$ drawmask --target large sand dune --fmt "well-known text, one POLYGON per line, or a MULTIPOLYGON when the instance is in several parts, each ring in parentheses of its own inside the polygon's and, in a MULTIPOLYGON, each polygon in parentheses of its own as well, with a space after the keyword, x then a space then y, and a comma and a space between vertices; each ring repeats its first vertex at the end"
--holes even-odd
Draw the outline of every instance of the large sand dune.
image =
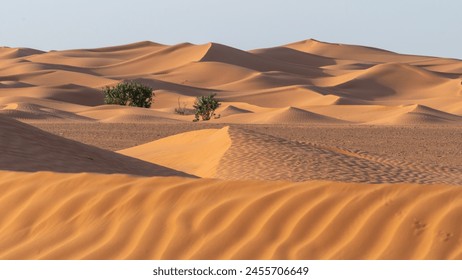
POLYGON ((0 259, 462 259, 462 170, 460 166, 462 125, 462 61, 455 59, 407 55, 369 47, 326 43, 314 40, 306 40, 282 46, 246 51, 215 43, 165 45, 149 42, 94 49, 80 49, 48 52, 26 48, 0 48, 0 259), (156 94, 152 109, 105 105, 101 89, 125 80, 134 80, 153 88, 156 94), (222 104, 210 122, 193 122, 192 106, 196 97, 214 93, 222 104), (186 114, 175 114, 179 106, 186 114))
POLYGON ((205 179, 155 178, 137 178, 120 175, 72 174, 68 175, 45 172, 27 174, 0 172, 0 259, 7 259, 462 259, 461 230, 458 222, 462 214, 462 194, 459 187, 408 185, 371 185, 319 182, 296 183, 253 181, 224 181, 205 179))
MULTIPOLYGON (((451 114, 461 115, 462 62, 455 59, 405 55, 368 47, 326 43, 314 40, 308 40, 273 48, 245 51, 215 43, 196 45, 186 43, 170 46, 147 42, 105 48, 43 52, 29 49, 0 48, 0 97, 27 97, 56 100, 75 104, 95 106, 104 104, 100 91, 102 87, 114 84, 122 80, 136 80, 153 87, 158 95, 158 100, 154 102, 154 109, 171 112, 173 119, 179 119, 174 114, 174 108, 178 106, 178 98, 182 99, 188 108, 192 108, 195 96, 217 93, 217 97, 226 103, 241 102, 265 108, 282 108, 292 107, 310 111, 320 106, 327 107, 324 114, 329 117, 336 113, 334 105, 376 105, 394 107, 414 104, 422 105, 451 114)), ((374 118, 363 118, 352 106, 347 117, 339 120, 358 123, 393 124, 435 124, 434 118, 413 118, 411 122, 406 118, 395 118, 385 122, 381 116, 374 118)), ((223 119, 222 122, 254 123, 259 122, 260 116, 241 118, 223 119)), ((125 111, 121 117, 111 116, 116 120, 136 122, 144 118, 138 113, 129 118, 125 111)), ((301 118, 284 118, 284 121, 299 123, 301 118)), ((146 119, 153 119, 148 112, 146 119)), ((182 118, 187 122, 192 118, 182 118)), ((458 120, 451 124, 461 124, 458 120)), ((18 114, 9 114, 14 117, 18 114)))

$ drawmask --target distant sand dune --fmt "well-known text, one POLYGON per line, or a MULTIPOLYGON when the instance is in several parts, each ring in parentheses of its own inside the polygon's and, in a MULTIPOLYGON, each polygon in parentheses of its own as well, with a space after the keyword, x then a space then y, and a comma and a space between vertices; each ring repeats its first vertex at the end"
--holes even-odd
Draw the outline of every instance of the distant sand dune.
POLYGON ((322 105, 331 105, 336 103, 341 98, 331 94, 326 94, 318 92, 311 86, 302 86, 298 85, 296 86, 276 86, 270 89, 258 90, 247 90, 242 92, 238 91, 234 92, 220 94, 220 100, 227 102, 245 102, 254 105, 271 108, 292 107, 295 103, 299 106, 310 106, 310 107, 322 105))
POLYGON ((105 66, 94 69, 94 71, 103 75, 112 75, 123 76, 141 74, 148 74, 165 71, 179 67, 195 61, 199 61, 203 56, 207 49, 207 46, 198 45, 198 46, 187 43, 173 46, 167 46, 150 53, 141 53, 140 56, 114 64, 105 66))
POLYGON ((34 86, 32 85, 27 83, 14 81, 4 81, 0 82, 0 88, 24 88, 34 86))
POLYGON ((387 118, 373 122, 373 123, 392 124, 397 124, 416 125, 424 123, 443 124, 454 124, 462 123, 462 116, 459 116, 436 110, 426 106, 418 105, 410 105, 405 107, 406 112, 400 114, 396 116, 391 116, 387 118))
POLYGON ((425 70, 411 66, 402 64, 381 64, 366 70, 361 70, 360 74, 350 80, 337 84, 333 90, 338 93, 343 90, 347 93, 342 96, 346 96, 369 100, 377 100, 386 98, 396 100, 416 100, 428 98, 432 98, 435 94, 435 92, 439 92, 438 97, 455 96, 455 90, 450 90, 458 81, 452 81, 442 77, 439 77, 425 70))
POLYGON ((129 122, 127 123, 136 122, 176 122, 178 121, 171 117, 174 117, 174 115, 162 112, 151 110, 144 108, 132 107, 128 107, 116 105, 102 105, 83 110, 77 113, 81 116, 98 120, 102 122, 122 123, 129 122))
POLYGON ((243 109, 242 109, 238 107, 231 105, 227 106, 223 109, 219 111, 218 111, 222 118, 223 117, 224 117, 237 114, 240 114, 255 113, 249 110, 243 109))
POLYGON ((314 76, 322 75, 322 72, 306 65, 296 65, 282 61, 266 57, 262 57, 256 53, 247 52, 223 45, 215 43, 210 43, 206 45, 208 48, 202 59, 199 61, 212 61, 225 63, 242 67, 260 72, 276 71, 301 75, 316 75, 314 76))
MULTIPOLYGON (((239 123, 262 124, 312 124, 339 124, 346 123, 345 121, 333 118, 319 114, 308 111, 299 108, 289 107, 284 108, 269 110, 264 112, 242 115, 243 114, 235 115, 222 120, 229 123, 239 123)), ((222 121, 219 118, 218 121, 222 121)))
POLYGON ((282 61, 300 65, 309 65, 313 67, 322 67, 332 65, 336 65, 338 62, 334 59, 309 53, 286 47, 273 47, 275 48, 262 49, 258 49, 251 52, 255 53, 261 56, 282 61))
MULTIPOLYGON (((390 111, 399 112, 394 108, 411 104, 421 104, 449 114, 462 115, 460 108, 462 92, 462 61, 453 59, 399 54, 384 50, 360 46, 327 43, 311 39, 277 47, 245 51, 216 43, 197 45, 185 43, 170 46, 149 42, 140 42, 121 46, 93 49, 83 49, 45 52, 23 48, 0 48, 0 98, 14 96, 56 100, 79 105, 93 106, 104 104, 100 88, 126 80, 134 80, 152 87, 157 95, 153 107, 173 114, 180 97, 191 109, 195 97, 216 93, 219 100, 225 102, 239 102, 264 108, 283 108, 292 107, 314 112, 321 106, 352 105, 369 106, 389 106, 390 111)), ((324 116, 347 122, 393 125, 420 124, 437 124, 439 119, 411 113, 402 117, 377 115, 377 118, 365 118, 351 107, 345 118, 339 116, 333 107, 324 116)), ((114 116, 113 122, 156 121, 156 118, 125 114, 121 118, 114 116)), ((255 123, 257 116, 245 118, 222 118, 223 122, 255 123)), ((165 118, 186 121, 190 120, 173 116, 165 118)), ((450 123, 462 125, 461 121, 457 120, 450 123)), ((297 125, 299 118, 292 118, 297 125)))
POLYGON ((53 51, 42 54, 44 55, 29 57, 28 59, 33 62, 37 62, 58 65, 63 65, 77 67, 87 68, 91 69, 111 65, 138 57, 144 53, 151 52, 161 49, 165 46, 151 42, 140 42, 132 44, 119 46, 102 48, 87 50, 83 49, 77 50, 53 51))
POLYGON ((74 104, 88 106, 95 106, 103 103, 103 97, 100 90, 74 85, 59 85, 61 86, 45 87, 39 87, 17 88, 12 89, 10 88, 4 90, 0 89, 0 99, 14 97, 26 97, 38 99, 46 99, 70 103, 69 105, 74 104))
POLYGON ((0 109, 0 114, 19 120, 33 121, 34 120, 47 120, 58 121, 62 120, 71 121, 91 121, 92 119, 85 117, 69 112, 47 107, 29 103, 11 103, 0 109))
POLYGON ((163 74, 158 76, 162 79, 166 79, 174 81, 179 84, 184 85, 212 88, 216 88, 224 84, 231 83, 251 77, 260 73, 249 69, 238 66, 226 64, 221 62, 206 61, 206 62, 191 63, 180 68, 171 71, 167 71, 163 74), (216 75, 219 73, 226 73, 226 75, 216 75))
POLYGON ((74 113, 88 109, 89 107, 82 105, 48 99, 36 98, 24 96, 17 96, 13 95, 9 96, 0 97, 0 104, 3 104, 4 107, 11 103, 24 103, 33 104, 42 107, 54 108, 55 109, 74 113))
POLYGON ((289 44, 286 47, 300 51, 324 57, 349 60, 355 60, 365 62, 385 63, 390 62, 405 62, 403 63, 420 62, 432 59, 428 57, 409 55, 403 55, 381 49, 376 48, 352 45, 328 43, 319 41, 314 39, 311 39, 289 44))
POLYGON ((32 55, 45 53, 44 52, 39 50, 28 48, 0 48, 0 59, 12 59, 30 56, 32 55))
POLYGON ((343 121, 335 119, 314 113, 297 108, 293 107, 287 107, 289 108, 284 108, 276 112, 272 112, 270 116, 262 123, 304 123, 308 124, 309 123, 321 123, 325 124, 334 123, 342 123, 343 121))

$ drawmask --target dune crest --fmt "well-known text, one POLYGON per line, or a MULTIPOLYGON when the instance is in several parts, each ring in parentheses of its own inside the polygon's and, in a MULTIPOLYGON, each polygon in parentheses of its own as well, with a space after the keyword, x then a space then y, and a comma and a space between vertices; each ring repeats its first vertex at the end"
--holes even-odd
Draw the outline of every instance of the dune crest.
POLYGON ((221 117, 224 117, 232 115, 239 114, 254 113, 254 112, 231 105, 227 106, 226 107, 226 108, 220 110, 219 113, 221 117))
POLYGON ((40 171, 48 171, 70 173, 87 172, 113 174, 114 173, 139 175, 142 176, 184 176, 191 177, 191 175, 135 159, 70 140, 48 133, 31 126, 0 115, 0 152, 2 156, 0 159, 0 170, 21 171, 33 172, 40 171))
POLYGON ((417 125, 422 123, 445 124, 457 124, 462 122, 462 116, 451 114, 431 108, 427 106, 419 105, 414 105, 404 106, 405 111, 401 112, 396 115, 392 115, 386 118, 377 120, 371 123, 392 124, 396 124, 417 125))
POLYGON ((119 151, 118 153, 145 161, 167 166, 176 166, 180 170, 200 177, 209 178, 216 177, 217 168, 224 153, 228 150, 231 143, 228 132, 228 127, 218 130, 202 130, 190 132, 169 137, 135 147, 119 151))
POLYGON ((347 60, 357 60, 363 62, 374 62, 379 63, 394 62, 412 62, 430 59, 429 57, 408 55, 403 55, 377 48, 354 45, 323 42, 315 39, 309 39, 285 45, 286 47, 297 50, 326 57, 347 60))
POLYGON ((16 48, 0 47, 0 59, 13 59, 26 57, 38 54, 43 54, 44 52, 39 50, 28 48, 16 48))
POLYGON ((432 184, 437 183, 462 184, 462 169, 452 168, 436 165, 423 165, 390 159, 380 156, 371 155, 362 151, 356 151, 343 148, 323 146, 318 144, 296 142, 244 129, 229 127, 221 129, 211 129, 189 132, 169 137, 146 144, 120 151, 119 153, 205 178, 217 178, 229 180, 247 180, 251 179, 268 180, 304 181, 311 180, 333 180, 347 182, 389 183, 413 183, 432 184))
MULTIPOLYGON (((462 61, 453 59, 407 55, 369 47, 322 42, 312 39, 276 47, 246 51, 217 43, 163 45, 147 41, 113 47, 43 52, 24 48, 0 48, 0 98, 14 96, 56 100, 78 105, 95 106, 104 104, 100 89, 125 80, 134 80, 153 87, 159 98, 154 103, 153 108, 173 113, 179 98, 187 100, 191 109, 195 97, 216 93, 220 101, 233 103, 238 102, 263 108, 259 112, 253 111, 252 116, 241 118, 234 114, 223 114, 233 118, 223 118, 223 122, 238 123, 262 123, 278 121, 280 112, 274 109, 274 117, 258 115, 267 109, 294 107, 311 112, 321 106, 331 107, 331 111, 338 105, 390 106, 390 110, 397 106, 421 104, 449 114, 461 115, 460 108, 454 104, 461 104, 462 84, 462 61)), ((434 118, 411 116, 412 120, 398 118, 391 122, 383 121, 379 114, 376 119, 363 119, 352 106, 348 117, 336 122, 346 124, 355 118, 355 123, 404 125, 409 124, 437 124, 434 118)), ((134 113, 130 117, 126 112, 120 116, 114 115, 111 122, 134 122, 144 121, 157 122, 172 119, 183 121, 188 119, 175 116, 157 119, 147 115, 134 113)), ((281 118, 284 122, 293 120, 295 124, 302 124, 299 117, 281 118)), ((324 117, 339 119, 331 115, 328 111, 324 117)), ((462 125, 457 119, 450 125, 462 125)))

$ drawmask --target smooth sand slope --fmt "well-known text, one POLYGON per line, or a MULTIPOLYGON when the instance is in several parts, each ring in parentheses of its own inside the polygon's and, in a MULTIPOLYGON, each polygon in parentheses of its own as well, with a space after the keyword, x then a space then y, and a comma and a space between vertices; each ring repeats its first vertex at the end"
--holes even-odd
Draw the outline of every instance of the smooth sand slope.
POLYGON ((462 259, 460 219, 462 215, 462 194, 460 187, 409 185, 368 185, 320 182, 295 183, 254 181, 223 181, 206 179, 156 178, 138 178, 120 175, 33 173, 0 172, 0 259, 7 259, 462 259))
MULTIPOLYGON (((394 115, 387 120, 381 113, 364 115, 355 107, 381 106, 398 112, 400 107, 412 105, 423 106, 453 115, 449 124, 460 125, 462 121, 456 117, 462 115, 462 64, 461 60, 398 54, 383 50, 359 46, 326 43, 314 40, 307 40, 273 48, 245 51, 215 43, 196 45, 185 43, 171 46, 145 42, 106 48, 43 52, 29 49, 13 48, 0 48, 0 112, 25 121, 35 121, 38 117, 32 111, 43 110, 39 108, 26 110, 29 115, 25 116, 24 109, 33 105, 20 102, 26 97, 35 105, 34 99, 45 99, 86 106, 103 105, 103 99, 100 93, 102 87, 115 84, 123 80, 136 80, 152 87, 157 95, 151 112, 122 111, 112 113, 110 119, 95 116, 95 121, 116 122, 162 121, 170 120, 191 121, 192 116, 181 117, 173 112, 180 104, 191 110, 195 96, 217 93, 224 106, 233 106, 240 102, 239 110, 224 113, 216 122, 231 123, 292 123, 296 124, 331 123, 363 123, 403 125, 435 124, 441 122, 432 117, 405 116, 401 118, 394 115), (336 110, 342 105, 347 114, 339 115, 336 110), (309 112, 302 117, 294 116, 303 111, 309 112), (256 110, 246 110, 250 106, 257 106, 256 110), (13 110, 11 104, 22 104, 13 110), (156 115, 156 111, 166 113, 162 116, 156 115), (2 98, 8 98, 8 104, 2 98)), ((66 120, 75 120, 78 116, 64 116, 61 112, 54 112, 66 120)), ((73 114, 92 118, 89 113, 72 111, 73 114)), ((50 121, 59 121, 54 117, 43 118, 50 121)))
POLYGON ((120 151, 118 153, 149 162, 162 162, 162 166, 178 166, 180 170, 189 170, 184 172, 201 177, 212 178, 217 176, 217 170, 221 163, 222 158, 232 144, 228 127, 219 130, 213 129, 194 131, 169 137, 135 147, 120 151))
POLYGON ((189 132, 169 137, 135 147, 119 151, 119 153, 202 177, 238 180, 246 179, 301 181, 314 180, 330 180, 348 182, 387 183, 445 183, 462 185, 462 169, 437 165, 421 164, 396 160, 382 156, 376 156, 360 151, 311 143, 304 143, 285 139, 245 129, 225 127, 221 129, 212 129, 189 132))

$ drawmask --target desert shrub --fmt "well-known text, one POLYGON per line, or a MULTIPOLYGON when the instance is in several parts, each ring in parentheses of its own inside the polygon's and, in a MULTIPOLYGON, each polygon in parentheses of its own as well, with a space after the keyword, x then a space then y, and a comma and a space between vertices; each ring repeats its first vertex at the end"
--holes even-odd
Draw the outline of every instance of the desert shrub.
POLYGON ((216 94, 211 94, 213 95, 205 96, 201 96, 197 97, 195 102, 193 106, 195 111, 195 117, 194 121, 199 121, 199 117, 200 118, 204 121, 212 119, 210 118, 215 115, 214 112, 221 104, 215 98, 216 94))
POLYGON ((154 95, 153 89, 149 87, 136 82, 131 81, 129 82, 122 82, 112 87, 106 86, 108 87, 103 88, 104 102, 107 104, 112 104, 130 106, 147 108, 151 107, 152 99, 154 95))
POLYGON ((178 97, 178 105, 176 109, 175 107, 175 113, 181 115, 185 115, 187 113, 188 109, 185 107, 187 107, 187 103, 185 102, 180 102, 180 97, 178 97))

